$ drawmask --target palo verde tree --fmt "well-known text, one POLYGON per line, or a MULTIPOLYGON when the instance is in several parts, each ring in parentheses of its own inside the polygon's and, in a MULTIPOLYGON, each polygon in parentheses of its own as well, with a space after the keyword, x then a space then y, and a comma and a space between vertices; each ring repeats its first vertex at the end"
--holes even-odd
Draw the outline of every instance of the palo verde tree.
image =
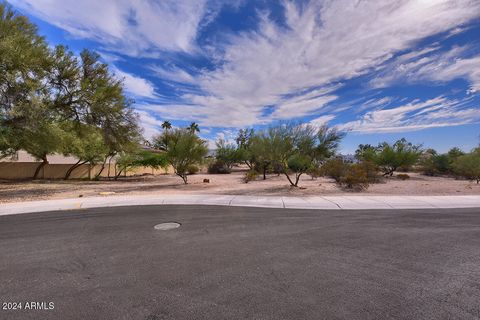
POLYGON ((25 150, 36 158, 42 161, 36 171, 35 178, 43 165, 48 164, 47 155, 54 153, 72 153, 59 147, 68 145, 60 141, 65 137, 65 133, 78 135, 78 139, 94 137, 90 144, 99 145, 98 135, 87 135, 83 132, 85 127, 96 128, 109 152, 102 153, 104 165, 108 156, 113 157, 116 153, 128 150, 138 143, 140 136, 137 116, 131 107, 131 101, 123 94, 123 82, 109 72, 107 65, 100 62, 98 54, 88 51, 83 51, 79 59, 63 45, 50 50, 44 39, 38 35, 36 27, 24 16, 16 14, 7 4, 0 4, 0 157, 11 154, 21 149, 25 150))
POLYGON ((164 130, 164 132, 158 136, 154 137, 154 145, 157 149, 164 150, 168 163, 173 167, 175 174, 182 178, 183 182, 187 185, 189 170, 192 166, 202 164, 204 157, 208 154, 208 149, 205 141, 201 139, 196 133, 188 128, 184 129, 164 130))
POLYGON ((20 136, 16 137, 18 140, 21 148, 37 159, 41 161, 34 172, 33 179, 37 179, 40 172, 43 167, 48 164, 47 156, 61 151, 61 147, 66 133, 59 125, 51 122, 40 120, 34 123, 36 124, 30 124, 23 129, 20 136))
MULTIPOLYGON (((281 172, 285 175, 291 186, 297 187, 301 176, 310 170, 313 165, 331 157, 334 155, 344 134, 324 126, 319 128, 306 124, 282 124, 260 132, 253 137, 251 149, 255 160, 261 159, 264 165, 274 165, 280 168, 281 172)), ((262 169, 265 177, 265 166, 262 169)))
POLYGON ((333 128, 329 128, 325 125, 318 128, 307 124, 298 124, 294 125, 286 126, 286 130, 285 141, 290 150, 285 150, 284 156, 279 159, 283 172, 292 186, 297 187, 300 177, 307 172, 313 166, 318 165, 336 154, 340 141, 344 138, 344 133, 340 132, 333 128), (294 179, 290 179, 290 174, 294 174, 294 179))
MULTIPOLYGON (((29 22, 26 17, 15 13, 7 3, 0 3, 0 136, 0 157, 11 155, 23 147, 20 143, 28 141, 27 136, 31 137, 33 132, 41 126, 49 127, 50 123, 49 114, 43 114, 44 109, 43 97, 46 91, 45 87, 46 77, 50 69, 52 61, 50 58, 48 46, 44 39, 38 35, 36 26, 29 22), (42 110, 33 110, 39 108, 42 110)), ((38 152, 35 156, 44 154, 46 152, 38 152)), ((28 147, 32 147, 35 143, 31 142, 28 147)))
POLYGON ((235 165, 242 162, 241 152, 239 152, 239 148, 232 143, 228 143, 223 139, 217 139, 216 144, 215 157, 217 161, 223 164, 227 169, 231 169, 235 165))
POLYGON ((77 128, 77 130, 68 130, 68 134, 66 135, 63 144, 62 153, 67 156, 72 156, 79 160, 67 170, 64 179, 66 180, 69 178, 74 170, 85 164, 94 165, 102 162, 109 150, 101 133, 100 129, 96 127, 83 125, 81 129, 77 128))
POLYGON ((117 171, 115 177, 115 181, 119 178, 121 174, 138 167, 148 167, 153 169, 166 168, 168 165, 166 154, 162 152, 162 153, 143 150, 137 150, 136 152, 126 153, 121 153, 117 158, 116 167, 117 165, 117 171))
POLYGON ((97 177, 101 174, 108 159, 111 159, 120 152, 132 152, 141 139, 140 131, 138 125, 138 117, 131 107, 132 101, 126 97, 123 91, 123 82, 108 71, 108 65, 100 62, 100 55, 85 49, 80 55, 80 59, 77 59, 63 47, 57 47, 55 53, 55 71, 52 75, 51 81, 55 95, 52 104, 62 117, 73 123, 72 129, 81 137, 83 135, 82 130, 86 126, 98 128, 103 140, 103 144, 107 147, 107 152, 103 153, 101 161, 102 165, 101 170, 97 173, 97 177))
POLYGON ((272 145, 272 141, 265 131, 261 131, 253 135, 250 140, 250 144, 248 150, 251 157, 250 163, 252 168, 262 173, 263 180, 266 180, 266 174, 273 161, 272 145))
POLYGON ((255 134, 254 129, 250 128, 245 129, 240 129, 235 140, 237 144, 237 156, 241 163, 245 163, 249 168, 253 170, 254 162, 253 156, 251 150, 251 145, 253 141, 252 139, 255 134))
POLYGON ((384 176, 392 176, 397 169, 401 167, 406 167, 414 165, 419 159, 422 152, 421 145, 415 145, 403 138, 392 144, 385 142, 378 146, 375 153, 374 158, 375 163, 379 166, 384 173, 384 176))

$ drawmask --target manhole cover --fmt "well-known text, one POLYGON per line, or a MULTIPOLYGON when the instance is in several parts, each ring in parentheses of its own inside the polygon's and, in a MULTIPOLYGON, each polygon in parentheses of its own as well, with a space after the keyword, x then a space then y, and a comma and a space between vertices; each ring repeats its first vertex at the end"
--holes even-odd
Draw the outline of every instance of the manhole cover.
POLYGON ((175 229, 181 226, 179 225, 181 224, 174 222, 167 222, 169 223, 164 223, 158 224, 154 226, 154 229, 159 230, 168 230, 175 229))

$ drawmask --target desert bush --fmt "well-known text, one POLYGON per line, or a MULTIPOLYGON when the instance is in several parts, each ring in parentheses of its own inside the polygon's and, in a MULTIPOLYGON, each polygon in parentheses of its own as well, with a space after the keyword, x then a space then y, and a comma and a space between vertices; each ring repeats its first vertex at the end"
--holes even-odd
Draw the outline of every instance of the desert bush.
POLYGON ((410 176, 408 174, 402 173, 403 174, 398 174, 396 177, 401 180, 406 180, 410 179, 410 176))
POLYGON ((307 174, 313 179, 317 179, 317 178, 322 176, 322 170, 320 166, 316 164, 314 164, 307 170, 307 174))
POLYGON ((478 148, 471 153, 460 156, 454 161, 452 166, 455 173, 456 174, 471 180, 476 180, 477 184, 480 183, 480 148, 478 148))
POLYGON ((196 165, 193 164, 188 166, 187 171, 189 175, 193 175, 199 172, 200 168, 196 165))
POLYGON ((258 175, 257 171, 253 170, 250 170, 246 172, 244 177, 243 180, 246 183, 256 180, 256 179, 258 175))
POLYGON ((427 150, 423 156, 420 162, 420 166, 422 171, 425 175, 433 176, 439 174, 454 174, 453 164, 455 160, 466 154, 456 147, 449 150, 448 153, 442 154, 437 154, 435 150, 431 149, 427 150))
POLYGON ((326 176, 332 178, 336 181, 339 182, 342 176, 344 176, 347 169, 348 169, 348 165, 341 159, 339 158, 336 158, 329 160, 324 163, 321 168, 322 176, 326 176))
POLYGON ((363 190, 369 187, 367 173, 363 167, 359 164, 351 164, 353 165, 348 165, 346 169, 343 174, 338 181, 340 185, 346 189, 355 190, 363 190))
POLYGON ((379 168, 376 164, 371 161, 363 161, 357 164, 365 171, 367 178, 369 184, 376 183, 380 183, 381 179, 379 172, 379 168))
POLYGON ((432 149, 428 149, 424 151, 419 160, 419 168, 421 172, 425 175, 429 176, 433 176, 438 173, 434 159, 437 155, 436 151, 432 149))
POLYGON ((217 160, 209 164, 208 169, 208 173, 211 174, 229 174, 231 173, 231 169, 226 165, 224 161, 221 160, 217 160))

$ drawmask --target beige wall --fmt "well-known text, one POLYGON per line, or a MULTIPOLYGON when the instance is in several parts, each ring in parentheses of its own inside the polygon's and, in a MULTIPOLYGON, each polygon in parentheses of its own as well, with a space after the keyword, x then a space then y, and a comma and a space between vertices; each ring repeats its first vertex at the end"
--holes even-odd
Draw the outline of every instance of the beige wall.
MULTIPOLYGON (((39 162, 0 162, 0 179, 16 180, 17 179, 28 179, 33 177, 35 171, 39 164, 39 162)), ((67 171, 71 166, 71 164, 46 164, 40 172, 38 178, 41 179, 63 179, 67 171)), ((82 165, 73 171, 70 177, 71 179, 92 178, 98 173, 101 168, 101 165, 92 166, 86 165, 82 165)), ((146 174, 156 174, 173 173, 173 171, 170 167, 167 171, 163 169, 157 170, 153 170, 150 168, 139 167, 141 168, 136 168, 127 172, 127 176, 146 174)), ((108 173, 108 166, 107 164, 101 175, 103 177, 107 177, 108 173)), ((110 173, 111 177, 115 176, 115 166, 111 164, 110 173)))

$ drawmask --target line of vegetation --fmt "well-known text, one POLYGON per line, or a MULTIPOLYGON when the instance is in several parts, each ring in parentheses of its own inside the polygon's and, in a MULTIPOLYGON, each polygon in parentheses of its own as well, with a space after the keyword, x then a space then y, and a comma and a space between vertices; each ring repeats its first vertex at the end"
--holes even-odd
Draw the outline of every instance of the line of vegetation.
MULTIPOLYGON (((381 143, 376 146, 360 144, 355 153, 354 159, 346 159, 337 153, 339 144, 345 134, 325 126, 318 128, 303 123, 278 125, 264 130, 242 129, 237 133, 236 143, 227 143, 221 139, 217 141, 217 147, 214 161, 209 166, 209 173, 230 173, 233 166, 241 164, 247 165, 249 169, 244 178, 246 184, 260 177, 266 179, 268 174, 283 174, 292 187, 298 187, 300 178, 304 174, 308 175, 313 179, 323 176, 332 178, 343 188, 353 190, 367 189, 370 184, 380 182, 384 179, 392 176, 398 171, 418 170, 427 175, 446 175, 480 181, 480 147, 469 153, 464 153, 458 148, 454 148, 445 154, 439 154, 431 149, 424 150, 421 145, 416 145, 403 138, 392 144, 385 142, 381 143)), ((409 179, 409 174, 401 173, 395 176, 399 179, 404 180, 409 179)))
MULTIPOLYGON (((100 178, 106 166, 110 177, 110 163, 114 158, 116 165, 115 179, 137 167, 165 168, 170 166, 186 185, 189 175, 198 172, 208 155, 207 142, 199 137, 199 125, 192 122, 188 128, 174 128, 168 120, 162 124, 163 131, 150 142, 144 140, 138 123, 138 116, 132 107, 133 100, 126 96, 123 84, 95 52, 84 50, 77 56, 65 46, 52 47, 38 33, 37 27, 24 16, 16 13, 6 3, 0 3, 0 158, 11 156, 20 150, 26 151, 40 162, 32 178, 36 179, 52 154, 71 156, 78 160, 66 171, 64 179, 68 179, 76 169, 84 165, 101 165, 94 178, 100 178), (149 145, 148 151, 141 147, 142 143, 149 145)), ((338 147, 345 134, 327 126, 318 127, 302 123, 283 123, 261 130, 243 129, 239 131, 234 143, 229 143, 221 139, 217 141, 214 159, 208 165, 208 173, 229 174, 236 165, 245 164, 248 168, 243 181, 250 182, 258 178, 267 179, 268 174, 283 175, 291 187, 298 187, 302 176, 308 175, 313 179, 322 176, 330 177, 345 189, 364 189, 386 177, 392 177, 396 171, 405 171, 414 167, 429 175, 450 175, 480 181, 480 147, 467 154, 456 147, 444 155, 402 139, 392 144, 385 142, 376 146, 360 144, 353 162, 338 155, 338 147)), ((408 175, 402 174, 397 178, 408 179, 408 175)))

